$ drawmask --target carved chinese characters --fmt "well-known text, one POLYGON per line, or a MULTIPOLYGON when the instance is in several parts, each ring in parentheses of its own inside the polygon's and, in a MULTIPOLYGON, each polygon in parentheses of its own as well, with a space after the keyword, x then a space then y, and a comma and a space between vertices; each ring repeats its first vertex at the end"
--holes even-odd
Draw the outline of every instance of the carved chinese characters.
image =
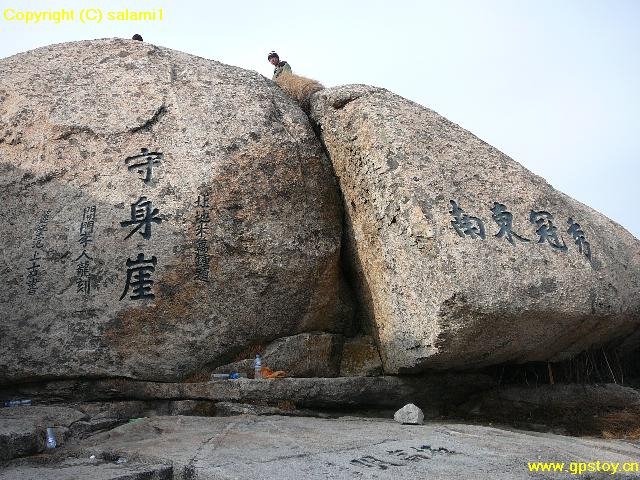
MULTIPOLYGON (((537 243, 545 243, 555 250, 567 253, 568 247, 554 222, 554 215, 544 210, 530 210, 529 220, 535 229, 535 233, 538 237, 537 243)), ((453 228, 460 237, 478 238, 482 240, 486 239, 484 221, 480 218, 466 214, 456 201, 451 200, 449 212, 453 218, 450 222, 453 228)), ((510 243, 515 246, 517 240, 524 243, 532 242, 532 239, 528 238, 513 231, 513 216, 504 204, 495 201, 491 210, 493 219, 499 227, 499 231, 494 236, 498 238, 504 238, 510 243)), ((570 217, 566 220, 569 227, 565 232, 572 236, 578 248, 578 251, 591 261, 591 248, 580 225, 570 217)))
POLYGON ((209 202, 210 190, 205 188, 198 197, 195 203, 196 210, 195 227, 195 235, 196 233, 194 258, 196 273, 196 279, 203 282, 209 282, 209 246, 208 241, 210 217, 209 212, 210 207, 209 202))
MULTIPOLYGON (((120 297, 120 301, 129 295, 130 300, 154 299, 153 286, 154 282, 152 278, 157 262, 156 255, 146 259, 144 252, 139 252, 134 260, 130 258, 125 261, 127 269, 125 287, 120 297)), ((152 235, 152 226, 161 224, 162 220, 158 215, 160 210, 154 207, 152 201, 145 196, 140 196, 130 207, 130 218, 120 222, 120 227, 129 229, 125 239, 129 239, 136 232, 145 240, 150 240, 152 235)), ((136 171, 145 185, 149 185, 153 179, 153 167, 160 164, 164 154, 157 152, 151 152, 143 147, 140 154, 128 157, 124 159, 129 171, 136 171)))
POLYGON ((37 225, 33 239, 32 245, 33 253, 29 260, 26 277, 27 291, 28 295, 35 295, 37 291, 39 284, 42 280, 43 271, 41 270, 43 257, 42 255, 44 250, 44 235, 47 230, 47 226, 51 212, 47 209, 42 215, 37 225))
POLYGON ((90 294, 92 285, 91 264, 93 258, 87 252, 88 245, 94 243, 94 234, 96 215, 96 206, 84 207, 83 214, 83 218, 79 230, 79 238, 78 242, 83 248, 82 252, 75 258, 76 266, 76 289, 77 293, 81 293, 86 295, 90 294))

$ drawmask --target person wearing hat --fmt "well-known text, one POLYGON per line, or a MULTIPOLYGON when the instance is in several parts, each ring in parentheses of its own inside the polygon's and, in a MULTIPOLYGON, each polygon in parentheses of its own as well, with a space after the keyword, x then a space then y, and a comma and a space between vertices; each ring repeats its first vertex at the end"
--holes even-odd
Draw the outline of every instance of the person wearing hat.
POLYGON ((272 79, 275 81, 281 74, 286 73, 292 74, 291 66, 285 61, 280 61, 278 54, 274 51, 271 51, 268 56, 268 60, 271 64, 275 66, 275 67, 272 79))

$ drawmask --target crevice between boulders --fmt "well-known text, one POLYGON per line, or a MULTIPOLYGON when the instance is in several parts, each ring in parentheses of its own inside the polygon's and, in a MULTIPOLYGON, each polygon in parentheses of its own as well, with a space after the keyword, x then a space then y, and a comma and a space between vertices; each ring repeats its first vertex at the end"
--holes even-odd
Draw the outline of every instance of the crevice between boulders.
MULTIPOLYGON (((358 290, 358 282, 356 276, 357 269, 348 258, 349 226, 347 219, 347 211, 348 207, 340 185, 339 178, 334 169, 330 153, 324 141, 322 133, 322 125, 313 119, 311 113, 302 109, 306 116, 323 151, 329 161, 342 206, 342 223, 340 253, 340 268, 345 282, 352 295, 354 310, 351 325, 346 325, 344 330, 345 338, 355 338, 361 335, 371 337, 374 341, 381 367, 381 375, 386 375, 378 337, 375 333, 373 326, 369 324, 358 290)), ((366 93, 362 93, 344 99, 336 105, 332 104, 334 108, 341 109, 349 103, 359 98, 366 93)), ((312 98, 322 94, 322 89, 311 96, 308 103, 313 104, 312 98)))

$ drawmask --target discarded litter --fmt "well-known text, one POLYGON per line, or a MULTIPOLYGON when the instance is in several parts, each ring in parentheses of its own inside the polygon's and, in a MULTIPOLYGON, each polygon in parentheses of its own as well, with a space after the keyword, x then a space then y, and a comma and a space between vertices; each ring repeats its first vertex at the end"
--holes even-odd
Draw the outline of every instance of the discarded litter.
POLYGON ((91 460, 95 460, 96 456, 94 455, 92 455, 88 458, 91 460))
POLYGON ((227 374, 215 373, 211 375, 211 381, 230 380, 234 380, 242 378, 247 378, 247 374, 236 372, 232 372, 234 373, 227 374))
POLYGON ((46 448, 48 449, 52 449, 56 448, 57 444, 55 433, 53 427, 47 427, 46 434, 46 448))
POLYGON ((261 372, 262 362, 261 356, 257 353, 254 362, 254 379, 258 379, 262 378, 261 372))
POLYGON ((275 371, 271 370, 270 368, 265 366, 261 368, 260 373, 260 378, 269 379, 283 378, 286 377, 286 372, 281 370, 275 371))
POLYGON ((129 424, 132 424, 137 423, 143 420, 148 417, 141 417, 137 418, 133 418, 128 421, 129 424))
POLYGON ((123 457, 119 457, 116 461, 115 463, 118 464, 122 464, 127 462, 127 459, 123 457))
POLYGON ((31 405, 32 401, 29 399, 23 399, 19 400, 14 400, 4 401, 3 404, 4 408, 5 407, 26 406, 31 405))

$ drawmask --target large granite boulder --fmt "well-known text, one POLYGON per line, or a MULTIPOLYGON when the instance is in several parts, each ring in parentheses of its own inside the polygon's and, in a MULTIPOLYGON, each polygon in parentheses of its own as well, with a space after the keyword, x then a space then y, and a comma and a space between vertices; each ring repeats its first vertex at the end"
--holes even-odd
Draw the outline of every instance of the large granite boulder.
POLYGON ((370 328, 377 334, 385 372, 413 372, 428 368, 470 368, 510 361, 557 361, 595 345, 618 341, 638 331, 640 321, 640 242, 622 227, 597 212, 554 189, 541 178, 475 136, 432 111, 380 88, 355 85, 326 89, 312 96, 312 114, 331 158, 342 190, 346 211, 346 252, 370 328))
POLYGON ((256 73, 141 42, 121 40, 100 40, 54 45, 0 60, 0 236, 2 240, 0 310, 0 383, 53 378, 118 376, 141 379, 176 380, 204 374, 210 367, 229 361, 244 349, 284 336, 308 331, 340 332, 349 310, 340 296, 341 205, 331 166, 304 113, 275 84, 256 73))

